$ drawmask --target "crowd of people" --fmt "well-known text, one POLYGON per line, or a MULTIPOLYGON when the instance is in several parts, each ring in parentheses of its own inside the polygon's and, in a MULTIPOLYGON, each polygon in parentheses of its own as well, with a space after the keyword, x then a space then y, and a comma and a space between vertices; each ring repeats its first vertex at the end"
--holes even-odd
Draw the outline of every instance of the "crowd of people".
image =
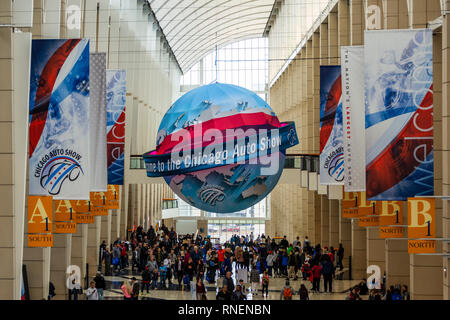
MULTIPOLYGON (((104 241, 100 247, 100 265, 104 267, 105 275, 117 275, 131 267, 132 274, 142 276, 140 281, 132 276, 131 281, 125 280, 121 288, 125 300, 135 300, 152 290, 170 289, 190 291, 191 300, 207 300, 206 284, 217 286, 216 300, 246 300, 248 292, 257 297, 259 293, 266 299, 269 295, 269 286, 273 278, 284 278, 285 286, 271 291, 279 291, 281 300, 291 300, 296 294, 300 300, 309 300, 309 293, 333 293, 333 282, 337 270, 343 270, 344 249, 341 243, 337 249, 330 247, 312 246, 307 236, 301 241, 298 237, 290 243, 285 235, 279 242, 263 234, 254 239, 253 234, 246 236, 233 235, 230 240, 223 244, 213 244, 210 237, 204 238, 200 235, 187 235, 181 236, 164 226, 156 229, 152 226, 146 231, 140 226, 132 233, 129 241, 116 240, 108 247, 104 241), (303 279, 296 291, 290 283, 303 279)), ((392 287, 385 291, 373 289, 369 291, 364 279, 360 284, 350 289, 347 300, 360 300, 361 296, 368 295, 368 300, 390 300, 409 299, 409 294, 405 285, 401 289, 392 287)), ((102 300, 105 287, 103 275, 99 271, 86 292, 87 299, 102 300)))
POLYGON ((130 281, 125 281, 121 288, 125 299, 138 299, 139 295, 154 290, 173 288, 190 291, 192 299, 207 299, 205 283, 221 287, 216 296, 217 300, 243 300, 247 298, 247 293, 268 297, 271 278, 286 278, 286 286, 281 289, 281 298, 288 300, 297 293, 301 299, 309 299, 309 291, 303 283, 296 292, 290 285, 290 281, 295 281, 300 278, 311 281, 311 292, 321 292, 321 281, 323 277, 323 292, 332 292, 334 275, 337 268, 343 269, 344 250, 341 244, 337 250, 332 247, 312 246, 307 236, 302 242, 298 237, 290 243, 285 236, 278 242, 263 234, 254 239, 253 233, 247 236, 234 235, 223 245, 213 244, 209 237, 204 238, 200 235, 188 235, 180 236, 172 229, 163 226, 157 230, 152 226, 146 231, 140 226, 132 233, 129 241, 121 241, 117 239, 109 248, 104 241, 100 248, 100 259, 104 266, 106 275, 116 274, 129 267, 131 271, 142 276, 140 283, 134 276, 130 281))
POLYGON ((349 293, 345 300, 355 301, 356 300, 362 300, 362 296, 368 296, 368 300, 375 301, 379 301, 383 300, 387 301, 410 300, 410 296, 407 285, 390 286, 385 292, 382 288, 378 289, 370 289, 368 288, 366 279, 363 279, 359 284, 349 289, 349 293))

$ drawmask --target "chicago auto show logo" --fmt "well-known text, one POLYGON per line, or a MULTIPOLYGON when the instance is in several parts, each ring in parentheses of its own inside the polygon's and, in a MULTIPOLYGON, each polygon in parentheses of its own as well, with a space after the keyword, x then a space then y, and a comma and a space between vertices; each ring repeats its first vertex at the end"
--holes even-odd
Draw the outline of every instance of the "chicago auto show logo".
POLYGON ((40 179, 40 186, 44 189, 51 195, 58 195, 66 181, 72 182, 77 180, 80 175, 84 173, 79 161, 82 157, 77 153, 71 150, 57 149, 43 156, 36 166, 34 176, 40 179))
POLYGON ((337 182, 342 182, 344 179, 344 160, 343 147, 340 147, 335 150, 326 158, 324 168, 328 169, 328 173, 330 177, 331 177, 337 182))

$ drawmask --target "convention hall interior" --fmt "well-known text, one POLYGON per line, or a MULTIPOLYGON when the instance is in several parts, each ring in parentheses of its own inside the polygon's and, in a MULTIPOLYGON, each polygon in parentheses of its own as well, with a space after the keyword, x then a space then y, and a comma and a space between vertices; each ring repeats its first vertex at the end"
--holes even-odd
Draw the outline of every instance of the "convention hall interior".
MULTIPOLYGON (((350 288, 371 276, 368 266, 378 266, 380 279, 386 286, 408 285, 411 300, 450 300, 450 165, 450 1, 444 0, 0 0, 0 9, 0 187, 0 300, 22 300, 25 292, 28 300, 48 300, 50 282, 54 288, 54 300, 68 300, 67 278, 72 267, 77 266, 85 290, 99 269, 100 246, 104 241, 108 246, 118 239, 126 241, 140 225, 145 231, 151 227, 173 229, 179 234, 197 234, 223 244, 236 234, 260 239, 262 235, 277 239, 287 238, 289 242, 307 237, 313 245, 320 244, 322 248, 344 247, 343 267, 335 281, 335 292, 330 295, 310 294, 310 300, 345 299, 350 288), (435 204, 433 241, 435 247, 432 253, 411 253, 408 249, 408 237, 381 237, 378 225, 361 226, 357 218, 343 217, 344 202, 353 201, 354 195, 344 191, 343 184, 321 184, 319 167, 320 145, 321 67, 343 64, 342 46, 364 46, 366 33, 375 30, 406 30, 426 29, 432 33, 434 194, 435 204), (117 190, 120 196, 117 209, 108 209, 102 214, 93 214, 86 221, 72 220, 76 232, 53 233, 51 246, 31 245, 29 226, 29 191, 30 179, 28 122, 33 118, 29 112, 30 74, 31 44, 40 39, 88 39, 90 53, 105 53, 107 70, 126 70, 126 105, 123 182, 117 190), (143 155, 157 147, 158 129, 164 116, 175 101, 189 91, 214 82, 232 84, 248 89, 268 103, 281 122, 294 121, 299 143, 286 151, 284 169, 276 187, 264 199, 247 209, 232 213, 209 212, 193 207, 175 194, 162 177, 148 177, 143 155)), ((130 273, 104 276, 110 287, 104 291, 105 300, 122 298, 121 282, 134 276, 130 273)), ((151 291, 149 299, 190 299, 189 291, 173 290, 151 291)), ((269 297, 278 300, 285 278, 272 279, 269 297)), ((216 287, 207 285, 209 299, 215 299, 216 287)), ((404 222, 408 221, 408 210, 401 210, 404 222)), ((296 291, 301 282, 290 281, 296 291)), ((253 295, 253 299, 263 299, 262 295, 253 295)))

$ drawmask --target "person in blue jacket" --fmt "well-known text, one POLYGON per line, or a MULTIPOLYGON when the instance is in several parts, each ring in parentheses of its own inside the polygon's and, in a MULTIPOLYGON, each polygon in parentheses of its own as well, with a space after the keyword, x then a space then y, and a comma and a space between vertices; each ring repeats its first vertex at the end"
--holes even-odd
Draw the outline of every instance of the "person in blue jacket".
POLYGON ((288 275, 287 271, 288 261, 288 257, 286 252, 284 250, 283 252, 281 260, 282 272, 282 273, 285 277, 286 276, 288 275))

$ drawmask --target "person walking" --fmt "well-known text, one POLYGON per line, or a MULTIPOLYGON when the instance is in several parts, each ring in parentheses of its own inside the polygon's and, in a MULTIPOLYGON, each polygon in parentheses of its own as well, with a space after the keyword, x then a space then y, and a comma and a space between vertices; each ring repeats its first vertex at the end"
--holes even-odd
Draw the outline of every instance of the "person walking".
POLYGON ((339 246, 337 253, 337 267, 338 265, 341 271, 342 271, 344 267, 343 264, 344 253, 344 249, 342 243, 340 243, 339 246))
POLYGON ((142 273, 142 280, 141 293, 145 292, 144 291, 145 288, 148 295, 149 291, 151 278, 151 276, 148 265, 147 265, 142 273))
POLYGON ((270 280, 269 275, 267 271, 265 271, 263 276, 262 279, 262 296, 264 296, 264 291, 266 294, 265 296, 268 297, 268 292, 269 284, 270 280))
POLYGON ((113 266, 113 270, 116 272, 118 268, 120 273, 121 266, 120 262, 121 256, 121 251, 120 244, 118 243, 115 246, 114 245, 112 257, 113 256, 112 262, 113 266))
POLYGON ((110 276, 111 274, 112 254, 111 256, 110 248, 106 246, 104 254, 105 273, 106 276, 110 276))
POLYGON ((329 293, 332 293, 332 289, 333 277, 335 273, 334 266, 329 256, 325 254, 322 264, 322 272, 324 280, 324 292, 326 293, 328 288, 329 289, 329 293))
POLYGON ((295 260, 295 256, 293 251, 292 249, 289 253, 288 258, 288 268, 289 266, 288 278, 294 278, 295 272, 295 264, 296 266, 295 260))
POLYGON ((70 275, 67 280, 66 285, 68 289, 68 294, 69 300, 72 300, 72 294, 73 296, 73 300, 78 300, 78 289, 82 287, 80 285, 79 283, 80 281, 76 273, 73 269, 70 275))
POLYGON ((98 296, 98 300, 104 300, 104 291, 106 288, 106 283, 104 278, 100 271, 98 271, 95 278, 93 280, 95 283, 95 287, 97 290, 98 296))
POLYGON ((206 289, 204 284, 202 278, 199 277, 196 284, 196 299, 199 300, 207 300, 206 297, 206 289))
POLYGON ((260 282, 260 275, 258 270, 255 263, 254 265, 253 263, 252 268, 250 274, 251 290, 252 294, 257 295, 258 289, 258 285, 260 282))

